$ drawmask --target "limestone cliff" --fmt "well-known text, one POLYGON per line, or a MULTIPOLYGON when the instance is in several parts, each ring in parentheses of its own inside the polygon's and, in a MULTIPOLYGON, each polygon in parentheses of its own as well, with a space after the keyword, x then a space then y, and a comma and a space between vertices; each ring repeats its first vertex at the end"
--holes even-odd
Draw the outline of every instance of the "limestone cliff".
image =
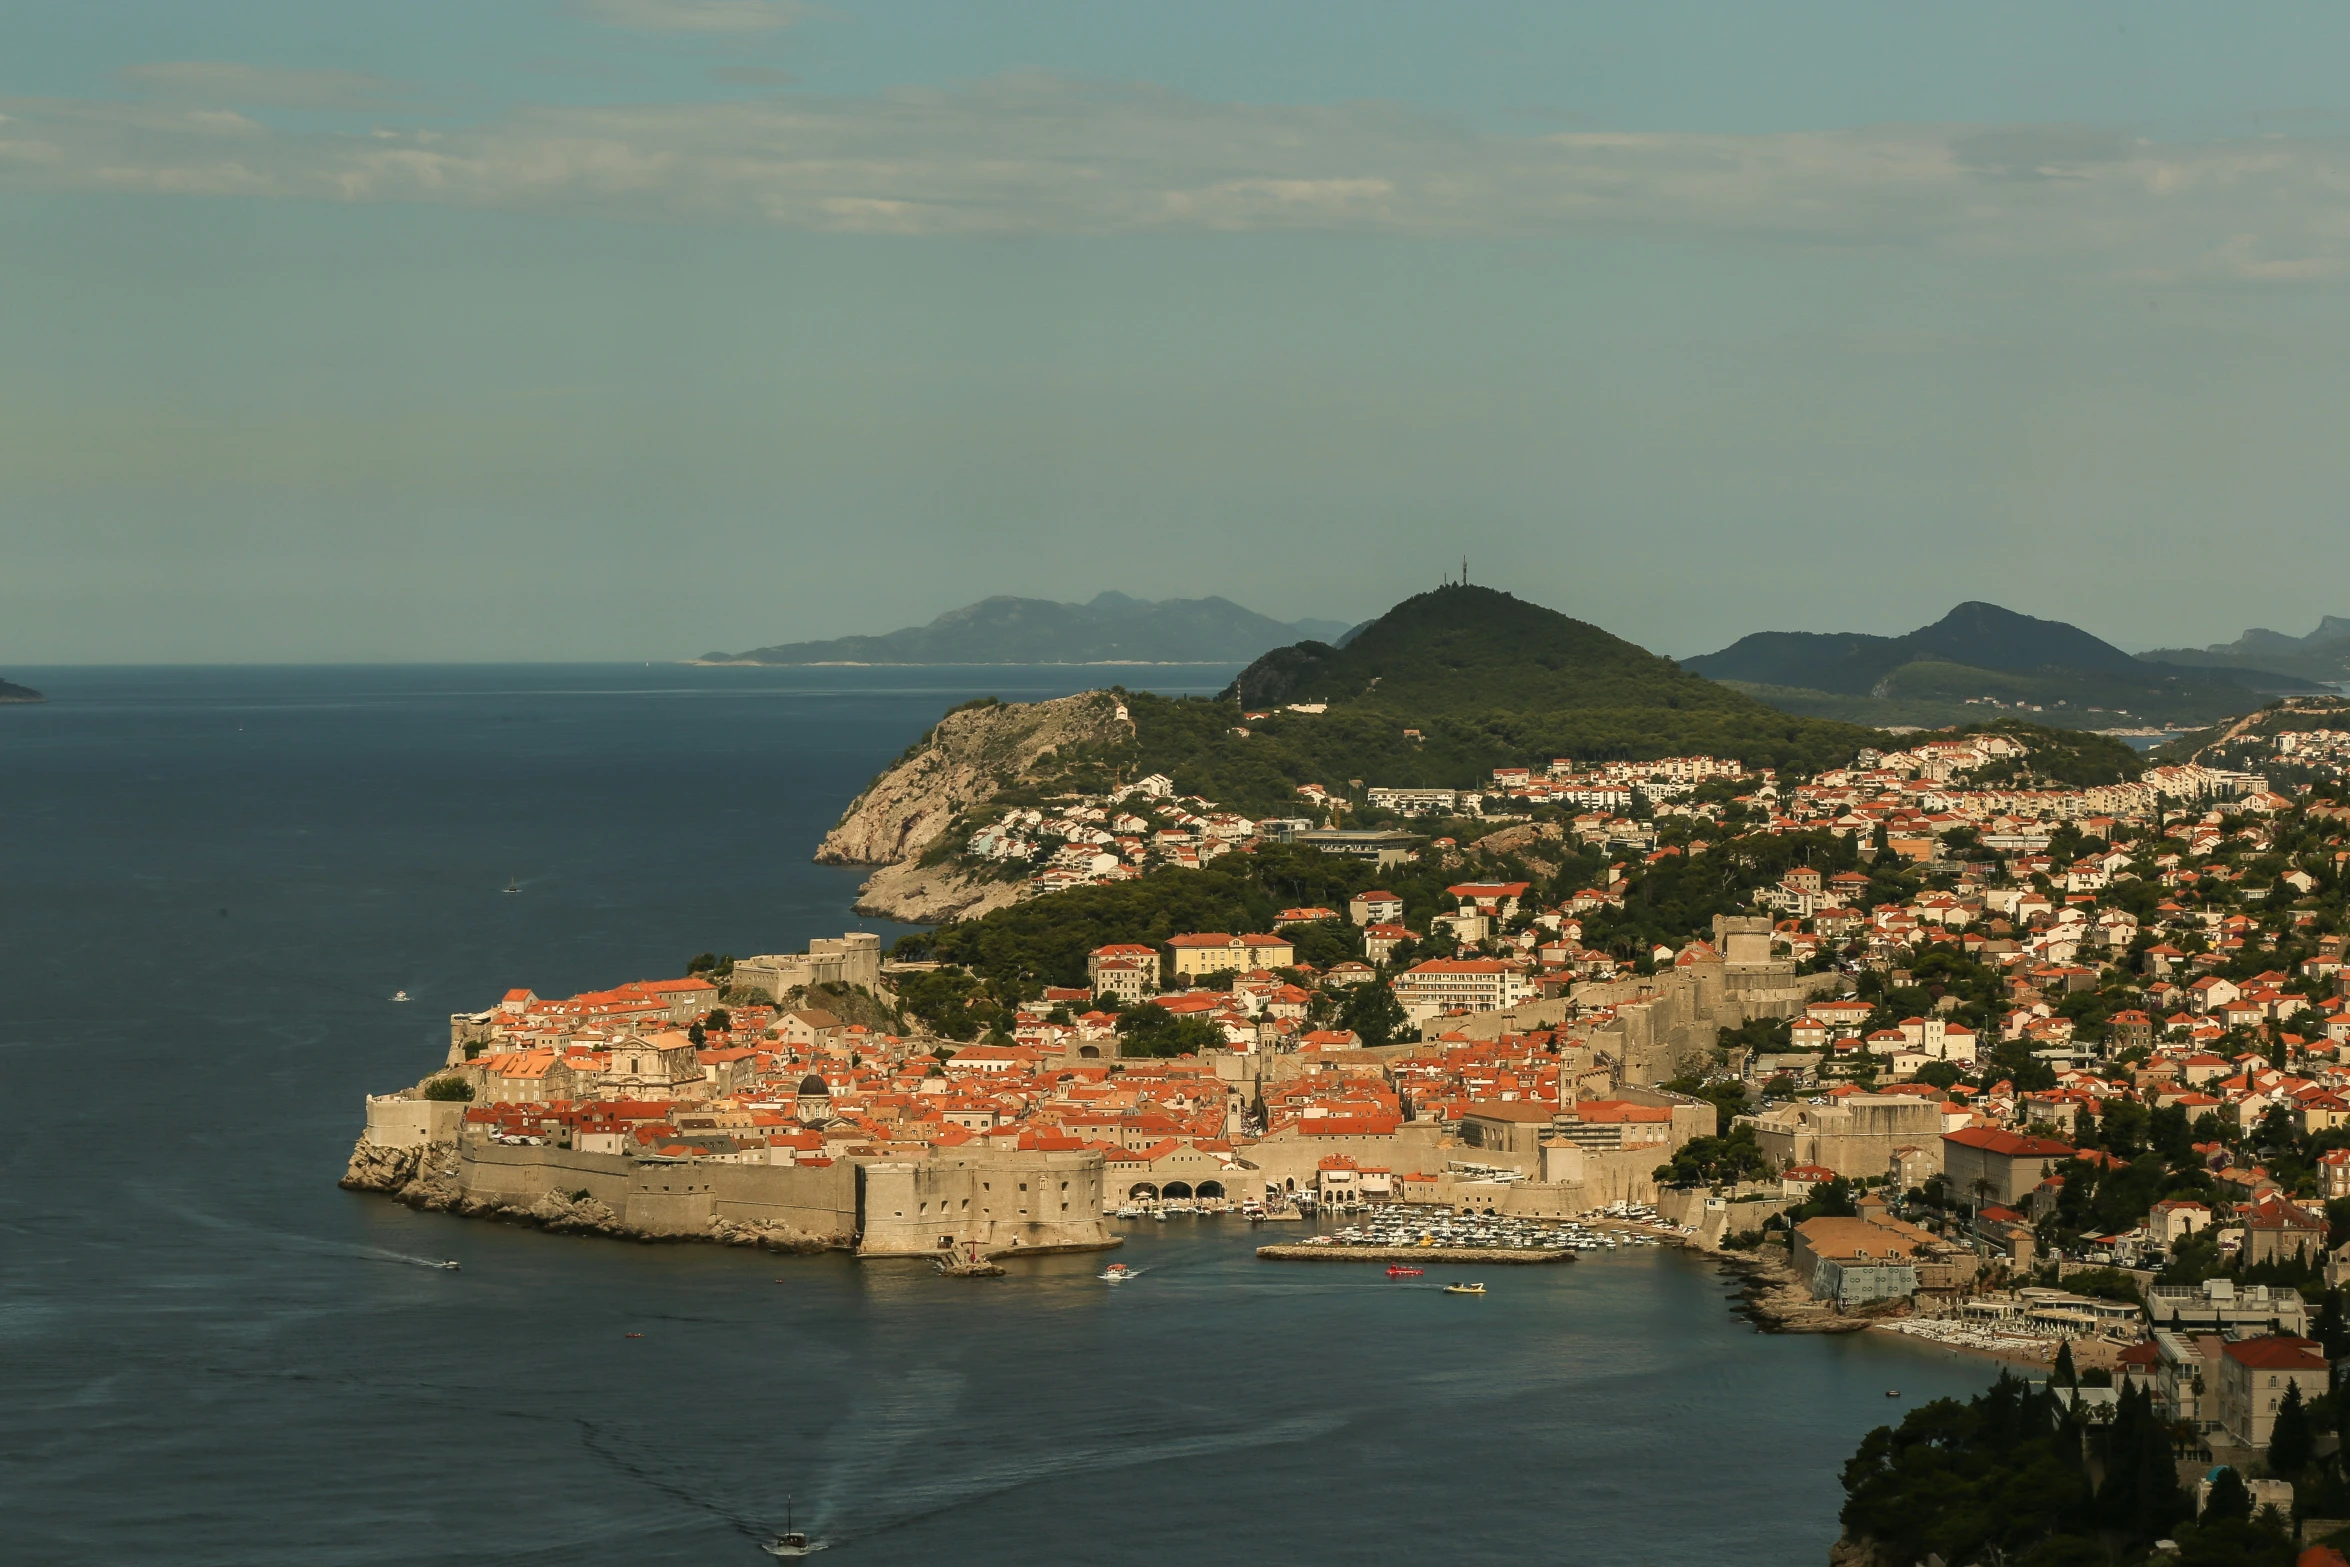
POLYGON ((1031 704, 986 704, 957 709, 867 787, 823 840, 814 857, 821 863, 884 866, 864 885, 856 906, 860 911, 915 922, 931 922, 1003 906, 1018 897, 1020 884, 968 876, 951 863, 923 866, 920 859, 962 814, 1021 782, 1037 780, 1041 768, 1073 747, 1113 744, 1131 737, 1132 727, 1117 696, 1107 692, 1090 692, 1031 704))

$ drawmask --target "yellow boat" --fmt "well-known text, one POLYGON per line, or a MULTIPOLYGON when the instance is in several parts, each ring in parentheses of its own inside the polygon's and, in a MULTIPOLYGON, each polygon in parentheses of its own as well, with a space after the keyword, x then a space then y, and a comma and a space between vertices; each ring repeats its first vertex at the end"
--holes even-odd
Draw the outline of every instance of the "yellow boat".
POLYGON ((1471 1283, 1453 1283, 1443 1287, 1443 1293, 1459 1295, 1482 1295, 1486 1293, 1486 1288, 1480 1281, 1471 1283))

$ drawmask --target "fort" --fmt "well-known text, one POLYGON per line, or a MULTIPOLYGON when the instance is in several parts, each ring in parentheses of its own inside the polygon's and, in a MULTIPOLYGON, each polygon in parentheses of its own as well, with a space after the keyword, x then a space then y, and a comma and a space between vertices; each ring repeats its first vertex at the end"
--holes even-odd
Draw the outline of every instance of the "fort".
POLYGON ((991 1256, 1103 1249, 1119 1244, 1104 1215, 1100 1151, 973 1150, 919 1159, 853 1157, 788 1165, 736 1164, 708 1159, 643 1158, 548 1145, 510 1144, 467 1130, 460 1105, 385 1095, 368 1099, 368 1121, 341 1183, 346 1189, 381 1192, 421 1209, 528 1223, 560 1231, 649 1240, 703 1240, 795 1250, 847 1250, 866 1257, 940 1256, 972 1245, 991 1256))

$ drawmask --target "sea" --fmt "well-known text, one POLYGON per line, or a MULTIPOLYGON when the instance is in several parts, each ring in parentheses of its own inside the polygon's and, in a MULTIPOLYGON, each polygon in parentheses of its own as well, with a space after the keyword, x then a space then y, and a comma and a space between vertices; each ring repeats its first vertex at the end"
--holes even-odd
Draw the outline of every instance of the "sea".
POLYGON ((634 666, 12 669, 50 697, 0 718, 0 1560, 29 1564, 750 1564, 787 1515, 847 1564, 1823 1563, 1837 1531, 1838 1469, 1864 1432, 1925 1400, 1982 1387, 1989 1364, 1881 1336, 1767 1337, 1732 1313, 1730 1282, 1700 1261, 1653 1249, 1487 1273, 1488 1296, 1464 1300, 1361 1264, 1260 1264, 1238 1219, 1129 1224, 1130 1284, 1101 1283, 1099 1256, 1031 1259, 998 1281, 945 1281, 918 1265, 582 1239, 420 1213, 334 1185, 363 1120, 362 1095, 411 1083, 442 1059, 448 1017, 523 985, 547 995, 680 972, 695 953, 784 951, 847 928, 899 930, 851 913, 858 872, 811 864, 811 848, 861 786, 959 700, 1044 698, 1115 679, 1135 689, 1214 690, 1230 669, 755 669, 634 666))

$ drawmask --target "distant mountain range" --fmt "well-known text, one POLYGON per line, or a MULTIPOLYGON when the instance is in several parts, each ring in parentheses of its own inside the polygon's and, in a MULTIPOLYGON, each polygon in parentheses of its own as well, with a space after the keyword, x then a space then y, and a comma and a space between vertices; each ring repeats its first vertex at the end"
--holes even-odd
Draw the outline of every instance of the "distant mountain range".
POLYGON ((798 665, 1245 663, 1271 648, 1302 640, 1327 640, 1349 631, 1345 622, 1311 620, 1283 623, 1218 597, 1148 601, 1106 591, 1083 605, 998 595, 947 613, 928 624, 878 635, 776 645, 733 654, 712 652, 702 662, 798 665))
POLYGON ((2141 656, 2181 666, 2287 673, 2330 685, 2350 682, 2350 617, 2324 616, 2315 631, 2299 638, 2262 628, 2247 629, 2236 642, 2197 649, 2156 649, 2141 656))
POLYGON ((2007 707, 2034 710, 2040 722, 2080 728, 2198 725, 2257 708, 2265 695, 2318 690, 2309 678, 2270 667, 2209 663, 2191 666, 2165 655, 2136 657, 2070 624, 2022 615, 1988 603, 1968 601, 1934 624, 1897 638, 1855 633, 1769 632, 1751 634, 1721 651, 1682 661, 1685 668, 1735 686, 1787 712, 1876 724, 1938 724, 1982 719, 1989 699, 2007 707))
POLYGON ((0 703, 37 703, 45 700, 43 694, 35 690, 0 679, 0 703))

